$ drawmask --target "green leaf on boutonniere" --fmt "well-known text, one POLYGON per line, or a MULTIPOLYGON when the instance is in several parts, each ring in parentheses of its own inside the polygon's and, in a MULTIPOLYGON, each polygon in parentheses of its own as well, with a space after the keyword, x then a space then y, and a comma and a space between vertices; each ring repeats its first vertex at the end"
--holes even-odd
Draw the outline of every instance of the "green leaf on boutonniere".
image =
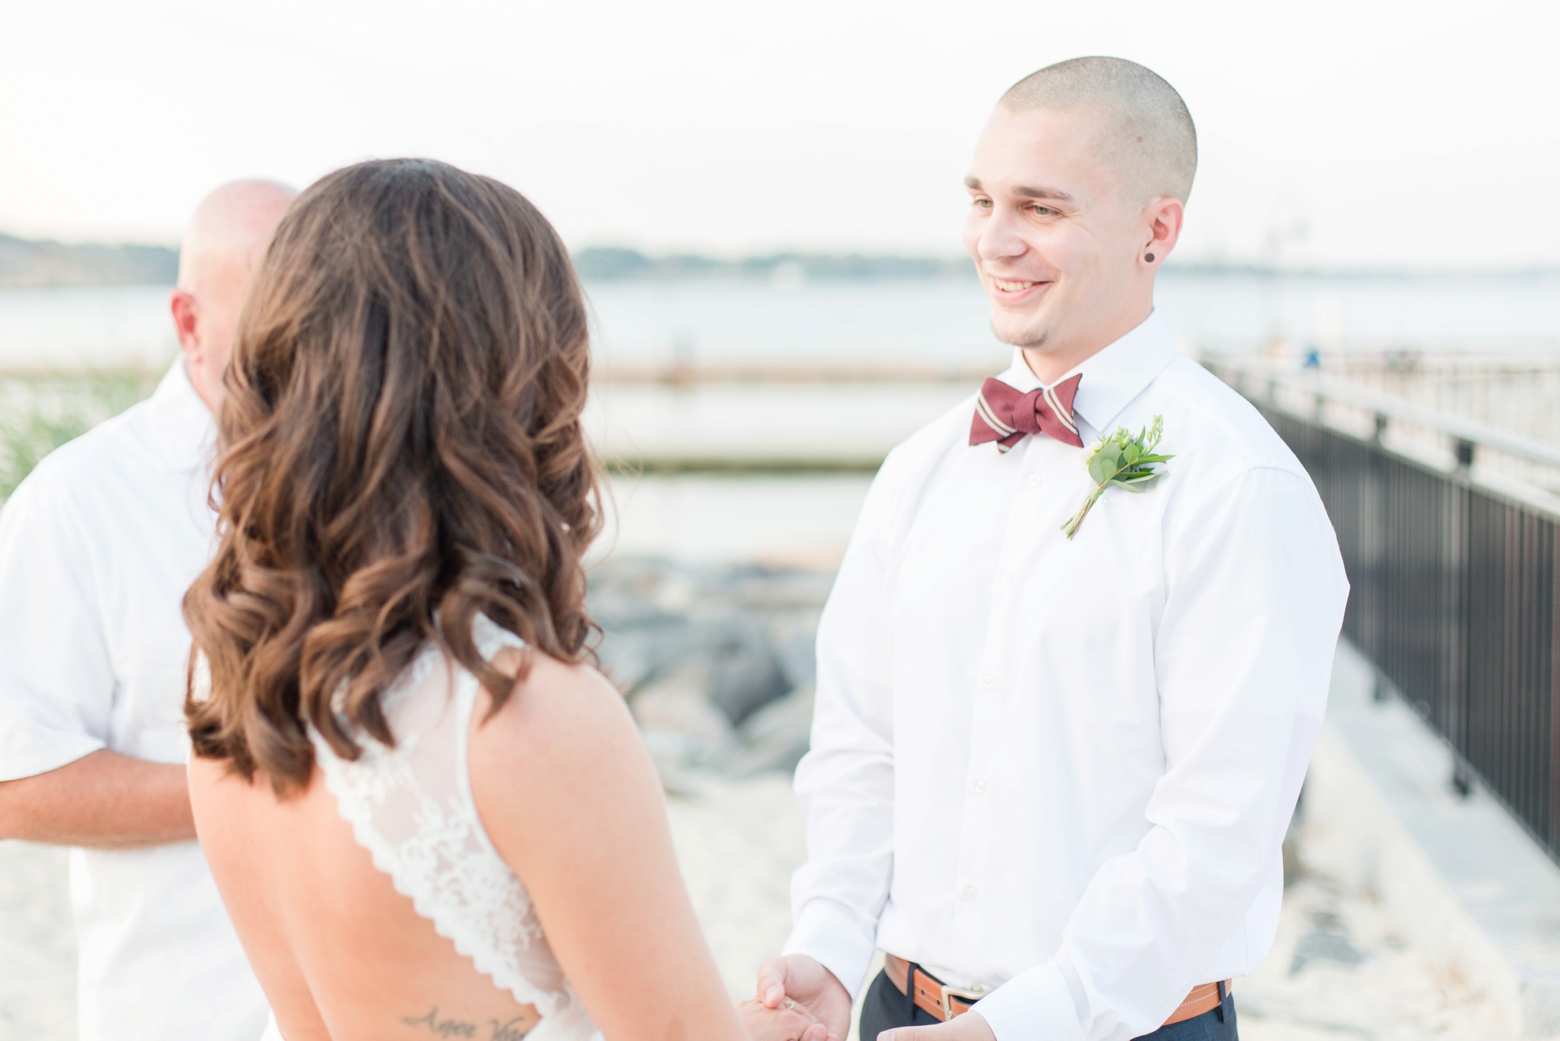
POLYGON ((1080 509, 1063 527, 1066 538, 1072 539, 1091 508, 1109 486, 1115 485, 1133 493, 1143 492, 1149 483, 1163 474, 1163 465, 1174 456, 1155 452, 1163 432, 1162 416, 1155 415, 1151 427, 1141 430, 1135 438, 1127 429, 1118 427, 1115 433, 1088 447, 1086 461, 1089 474, 1095 485, 1080 509))
POLYGON ((1103 483, 1106 479, 1106 468, 1107 460, 1101 455, 1097 455, 1088 463, 1088 471, 1091 478, 1098 484, 1103 483))

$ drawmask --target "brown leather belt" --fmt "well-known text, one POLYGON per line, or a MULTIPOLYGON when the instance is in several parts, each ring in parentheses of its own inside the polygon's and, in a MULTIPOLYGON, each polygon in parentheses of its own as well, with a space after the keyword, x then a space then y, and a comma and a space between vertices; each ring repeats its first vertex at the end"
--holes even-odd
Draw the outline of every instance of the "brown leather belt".
MULTIPOLYGON (((914 970, 914 1004, 943 1023, 969 1010, 985 994, 950 987, 915 965, 914 970)), ((1163 1025, 1168 1026, 1202 1015, 1219 1007, 1230 986, 1229 980, 1195 986, 1163 1025)), ((901 993, 906 993, 912 966, 905 960, 889 953, 885 958, 885 974, 901 993)))

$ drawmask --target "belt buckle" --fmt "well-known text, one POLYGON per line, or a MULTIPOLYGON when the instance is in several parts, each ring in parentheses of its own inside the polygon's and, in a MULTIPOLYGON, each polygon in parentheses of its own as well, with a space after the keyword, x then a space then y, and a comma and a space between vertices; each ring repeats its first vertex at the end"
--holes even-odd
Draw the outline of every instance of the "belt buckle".
POLYGON ((946 984, 940 984, 941 991, 940 996, 941 1008, 945 1022, 953 1020, 956 1014, 952 1008, 951 1003, 953 999, 958 999, 972 1005, 983 997, 982 993, 952 987, 946 984))

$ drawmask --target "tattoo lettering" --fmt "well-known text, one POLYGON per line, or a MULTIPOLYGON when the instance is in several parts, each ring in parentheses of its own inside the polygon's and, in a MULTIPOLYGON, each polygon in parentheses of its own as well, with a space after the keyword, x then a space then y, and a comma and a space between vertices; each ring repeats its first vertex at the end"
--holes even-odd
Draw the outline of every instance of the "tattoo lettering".
MULTIPOLYGON (((451 1018, 441 1018, 435 1006, 421 1017, 404 1016, 402 1022, 409 1026, 426 1028, 434 1037, 477 1039, 478 1024, 451 1018)), ((515 1017, 502 1023, 495 1019, 489 1019, 489 1035, 484 1041, 520 1041, 535 1024, 526 1017, 515 1017)))
POLYGON ((501 1024, 495 1020, 490 1021, 492 1033, 490 1041, 518 1041, 526 1035, 534 1024, 526 1023, 522 1017, 517 1017, 501 1024), (517 1028, 516 1024, 522 1023, 526 1024, 517 1028))
POLYGON ((439 1018, 437 1007, 432 1007, 428 1013, 420 1017, 404 1016, 402 1022, 409 1026, 424 1026, 435 1036, 443 1038, 475 1038, 477 1027, 475 1023, 465 1022, 450 1018, 439 1018))

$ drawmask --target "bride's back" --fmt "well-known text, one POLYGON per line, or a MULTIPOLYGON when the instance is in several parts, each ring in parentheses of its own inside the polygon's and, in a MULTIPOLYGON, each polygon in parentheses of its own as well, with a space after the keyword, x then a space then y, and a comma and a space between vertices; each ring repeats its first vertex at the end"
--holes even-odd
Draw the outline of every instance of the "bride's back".
POLYGON ((742 1036, 680 882, 655 772, 619 696, 583 661, 590 632, 581 557, 599 529, 595 473, 581 430, 589 358, 584 301, 565 250, 549 223, 512 188, 431 161, 397 160, 347 167, 306 190, 281 221, 242 313, 219 420, 219 547, 184 602, 198 657, 190 703, 191 793, 198 830, 223 898, 288 1041, 433 1037, 565 1039, 603 1033, 617 1039, 742 1036))
MULTIPOLYGON (((497 850, 481 821, 469 773, 469 743, 480 694, 477 679, 431 645, 383 695, 393 746, 367 738, 357 760, 343 759, 314 733, 317 763, 305 792, 280 801, 267 785, 246 783, 204 760, 194 763, 202 836, 238 927, 289 1041, 417 1036, 517 1039, 546 1018, 548 1029, 534 1036, 588 1038, 595 1028, 554 958, 526 890, 497 850)), ((477 624, 477 645, 489 658, 518 643, 482 617, 477 624)))

